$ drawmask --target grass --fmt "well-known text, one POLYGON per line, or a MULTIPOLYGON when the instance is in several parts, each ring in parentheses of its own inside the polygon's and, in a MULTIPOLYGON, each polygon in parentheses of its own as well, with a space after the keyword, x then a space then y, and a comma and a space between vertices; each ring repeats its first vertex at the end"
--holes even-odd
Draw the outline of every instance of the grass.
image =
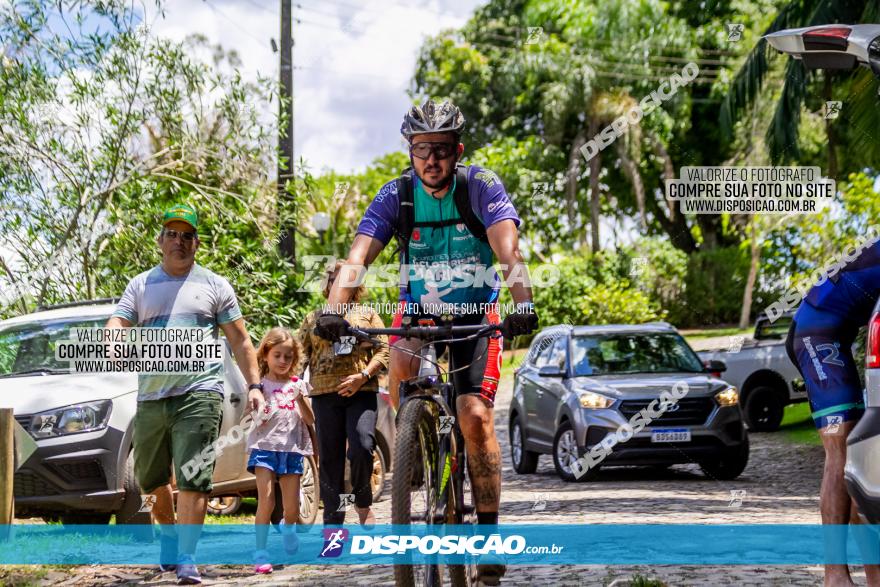
POLYGON ((501 378, 512 378, 515 370, 521 363, 528 349, 523 347, 522 349, 510 350, 505 350, 503 353, 501 373, 501 378))
POLYGON ((15 587, 27 587, 39 585, 46 578, 50 568, 49 566, 24 565, 0 565, 0 585, 15 587))
POLYGON ((810 445, 821 446, 821 441, 812 419, 808 401, 803 403, 793 404, 786 407, 783 419, 778 433, 784 435, 785 439, 793 443, 810 445))
POLYGON ((693 329, 686 329, 680 330, 681 334, 689 341, 716 337, 740 335, 749 336, 754 332, 754 327, 750 327, 743 329, 736 327, 716 327, 693 329))
POLYGON ((239 510, 235 514, 227 515, 219 515, 207 514, 205 520, 205 524, 253 524, 255 520, 255 516, 257 508, 257 498, 253 497, 247 497, 242 499, 242 503, 239 510))

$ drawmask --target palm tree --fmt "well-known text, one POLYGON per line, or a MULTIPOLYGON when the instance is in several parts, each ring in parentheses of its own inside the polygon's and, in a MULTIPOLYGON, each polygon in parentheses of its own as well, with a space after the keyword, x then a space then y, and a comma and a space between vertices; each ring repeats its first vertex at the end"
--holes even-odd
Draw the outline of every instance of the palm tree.
MULTIPOLYGON (((810 87, 813 81, 800 60, 790 59, 785 66, 785 81, 765 137, 771 162, 777 164, 796 160, 800 154, 798 148, 798 132, 801 110, 807 97, 815 92, 825 100, 833 99, 834 80, 845 81, 847 105, 843 118, 854 131, 852 135, 853 146, 871 155, 880 154, 880 148, 871 138, 873 132, 861 131, 861 127, 876 130, 880 117, 877 112, 875 95, 867 90, 872 84, 870 73, 863 69, 853 75, 824 71, 821 88, 810 87)), ((840 23, 873 22, 880 14, 877 4, 866 0, 791 0, 779 12, 766 30, 765 34, 788 28, 840 23)), ((736 120, 753 107, 759 92, 763 89, 770 66, 768 42, 762 38, 748 56, 739 70, 723 103, 721 113, 722 129, 728 138, 732 137, 736 120)), ((829 119, 826 123, 828 151, 828 175, 834 178, 838 173, 836 150, 840 138, 835 129, 838 124, 829 119)))

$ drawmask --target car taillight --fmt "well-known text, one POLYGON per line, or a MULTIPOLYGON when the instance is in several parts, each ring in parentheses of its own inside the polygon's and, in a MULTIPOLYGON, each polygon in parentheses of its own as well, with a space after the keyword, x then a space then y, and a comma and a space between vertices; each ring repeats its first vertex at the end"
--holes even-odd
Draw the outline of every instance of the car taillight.
POLYGON ((848 44, 848 38, 851 32, 851 28, 843 26, 832 26, 813 29, 803 34, 803 38, 804 48, 809 51, 811 50, 818 51, 822 50, 829 51, 846 51, 848 44))
POLYGON ((876 368, 880 367, 880 313, 875 313, 871 318, 868 329, 866 360, 866 368, 876 368))

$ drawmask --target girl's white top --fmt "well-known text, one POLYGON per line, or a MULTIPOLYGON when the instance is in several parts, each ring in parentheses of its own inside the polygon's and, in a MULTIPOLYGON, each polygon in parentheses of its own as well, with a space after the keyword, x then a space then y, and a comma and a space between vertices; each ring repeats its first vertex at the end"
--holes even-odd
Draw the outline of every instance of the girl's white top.
POLYGON ((294 452, 305 455, 313 455, 313 449, 310 435, 306 426, 302 419, 297 401, 299 395, 307 395, 312 388, 308 382, 294 376, 287 382, 274 381, 267 378, 262 379, 265 408, 254 420, 247 439, 248 451, 256 449, 283 452, 294 452))

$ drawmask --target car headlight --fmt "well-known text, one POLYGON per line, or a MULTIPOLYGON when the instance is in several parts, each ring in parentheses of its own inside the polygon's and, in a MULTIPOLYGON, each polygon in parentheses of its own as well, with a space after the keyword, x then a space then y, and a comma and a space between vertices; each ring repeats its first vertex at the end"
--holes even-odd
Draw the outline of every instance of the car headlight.
POLYGON ((111 412, 112 400, 102 400, 93 402, 71 405, 39 413, 33 415, 28 430, 34 438, 40 439, 76 433, 100 430, 106 427, 111 412))
POLYGON ((586 391, 588 392, 580 392, 579 397, 580 405, 585 408, 596 409, 608 408, 614 403, 613 399, 604 396, 597 393, 586 391))
POLYGON ((715 398, 719 405, 723 407, 727 407, 737 405, 739 400, 739 395, 737 389, 734 387, 728 387, 728 388, 715 394, 715 398))

